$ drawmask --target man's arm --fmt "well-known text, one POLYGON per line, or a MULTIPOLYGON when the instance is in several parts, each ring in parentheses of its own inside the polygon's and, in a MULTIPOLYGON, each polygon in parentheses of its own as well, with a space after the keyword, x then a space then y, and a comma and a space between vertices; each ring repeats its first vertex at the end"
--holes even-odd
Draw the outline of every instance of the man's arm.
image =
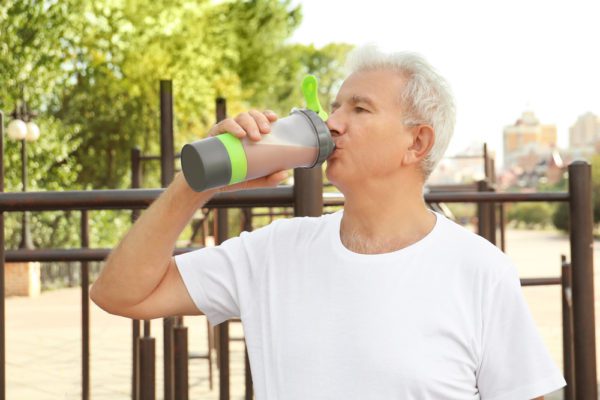
POLYGON ((91 288, 90 297, 99 306, 110 313, 137 319, 149 319, 161 316, 191 314, 198 314, 178 272, 172 254, 178 237, 197 209, 202 206, 215 194, 215 190, 196 193, 190 189, 180 172, 167 189, 139 218, 117 247, 110 254, 100 275, 91 288))
MULTIPOLYGON (((177 239, 197 209, 203 206, 213 196, 219 192, 275 186, 288 175, 285 171, 279 171, 268 176, 218 189, 213 189, 198 193, 190 188, 181 173, 177 174, 174 180, 164 193, 143 213, 120 243, 110 254, 101 273, 90 290, 90 298, 99 306, 109 313, 136 319, 150 319, 168 316, 199 314, 182 280, 172 255, 177 239)), ((208 135, 230 132, 240 138, 247 135, 253 140, 257 141, 261 139, 261 135, 270 132, 269 124, 278 118, 273 112, 260 113, 256 111, 239 114, 235 119, 226 119, 212 128, 208 135)))

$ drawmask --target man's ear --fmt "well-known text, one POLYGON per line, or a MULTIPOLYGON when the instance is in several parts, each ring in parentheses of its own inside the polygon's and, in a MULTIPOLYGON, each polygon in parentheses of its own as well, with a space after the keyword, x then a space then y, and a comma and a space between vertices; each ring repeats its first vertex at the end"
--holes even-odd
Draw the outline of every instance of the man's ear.
POLYGON ((433 128, 428 125, 419 125, 411 129, 412 141, 404 156, 404 164, 406 165, 420 163, 429 153, 435 141, 435 136, 433 128))

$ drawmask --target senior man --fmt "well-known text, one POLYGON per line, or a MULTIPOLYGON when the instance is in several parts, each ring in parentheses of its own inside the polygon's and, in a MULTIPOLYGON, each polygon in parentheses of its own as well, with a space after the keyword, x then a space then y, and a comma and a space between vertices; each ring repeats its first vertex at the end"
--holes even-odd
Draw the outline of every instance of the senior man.
MULTIPOLYGON (((112 254, 91 290, 91 299, 108 312, 140 320, 168 316, 206 314, 213 326, 231 318, 242 318, 257 399, 454 399, 513 400, 538 398, 566 384, 544 347, 523 298, 516 269, 509 259, 492 244, 426 207, 423 197, 423 184, 446 150, 454 127, 454 104, 447 84, 421 57, 410 53, 385 54, 370 46, 354 51, 349 62, 351 72, 338 93, 327 122, 337 147, 327 162, 327 178, 345 195, 345 210, 320 217, 281 219, 250 233, 246 232, 219 245, 172 258, 175 242, 195 211, 217 192, 275 185, 285 178, 285 172, 223 188, 194 193, 180 174, 135 224, 112 254)), ((210 134, 228 132, 258 141, 277 117, 271 112, 249 111, 215 125, 210 134)))

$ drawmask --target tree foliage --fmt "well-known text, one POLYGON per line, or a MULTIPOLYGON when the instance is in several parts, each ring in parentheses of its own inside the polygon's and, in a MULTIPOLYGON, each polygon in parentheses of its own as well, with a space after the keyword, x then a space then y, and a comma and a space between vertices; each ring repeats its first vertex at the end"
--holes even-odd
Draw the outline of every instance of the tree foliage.
MULTIPOLYGON (((175 151, 184 144, 202 137, 215 120, 215 97, 226 97, 230 115, 249 108, 270 108, 284 115, 293 107, 304 106, 299 88, 302 75, 313 72, 320 78, 322 102, 328 104, 342 77, 341 64, 351 46, 344 44, 331 44, 322 48, 288 43, 288 38, 301 22, 301 9, 290 1, 264 0, 211 2, 207 0, 100 0, 92 2, 73 0, 11 0, 0 3, 0 78, 3 89, 0 95, 0 109, 10 113, 18 101, 24 101, 40 115, 36 120, 42 131, 40 139, 28 146, 29 189, 34 190, 57 190, 125 188, 130 186, 130 150, 138 145, 145 154, 159 154, 159 79, 173 80, 175 115, 175 151)), ((34 241, 38 247, 79 246, 77 213, 34 213, 31 218, 34 241)), ((91 238, 105 244, 111 236, 116 240, 128 226, 127 214, 93 213, 98 220, 91 225, 98 233, 91 238)), ((7 142, 5 146, 5 191, 20 191, 20 143, 7 142)), ((150 162, 144 165, 144 187, 159 187, 159 164, 150 162)), ((14 246, 20 240, 18 216, 9 215, 6 224, 8 245, 14 246)))

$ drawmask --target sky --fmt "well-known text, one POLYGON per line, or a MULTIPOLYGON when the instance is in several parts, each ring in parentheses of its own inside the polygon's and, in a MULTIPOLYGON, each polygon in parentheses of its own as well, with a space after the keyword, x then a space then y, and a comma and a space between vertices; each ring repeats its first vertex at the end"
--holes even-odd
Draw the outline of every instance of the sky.
POLYGON ((446 155, 461 153, 467 147, 485 142, 497 155, 497 161, 502 159, 502 132, 505 126, 513 124, 525 110, 532 110, 543 124, 556 124, 558 134, 558 147, 568 147, 568 130, 580 115, 590 111, 600 116, 600 0, 541 1, 533 0, 453 0, 449 1, 417 0, 403 2, 390 0, 349 1, 329 0, 295 0, 292 4, 302 4, 303 22, 291 38, 292 42, 314 44, 319 47, 331 42, 344 42, 357 45, 373 43, 388 51, 413 51, 421 54, 448 80, 455 96, 457 111, 456 130, 446 155))

